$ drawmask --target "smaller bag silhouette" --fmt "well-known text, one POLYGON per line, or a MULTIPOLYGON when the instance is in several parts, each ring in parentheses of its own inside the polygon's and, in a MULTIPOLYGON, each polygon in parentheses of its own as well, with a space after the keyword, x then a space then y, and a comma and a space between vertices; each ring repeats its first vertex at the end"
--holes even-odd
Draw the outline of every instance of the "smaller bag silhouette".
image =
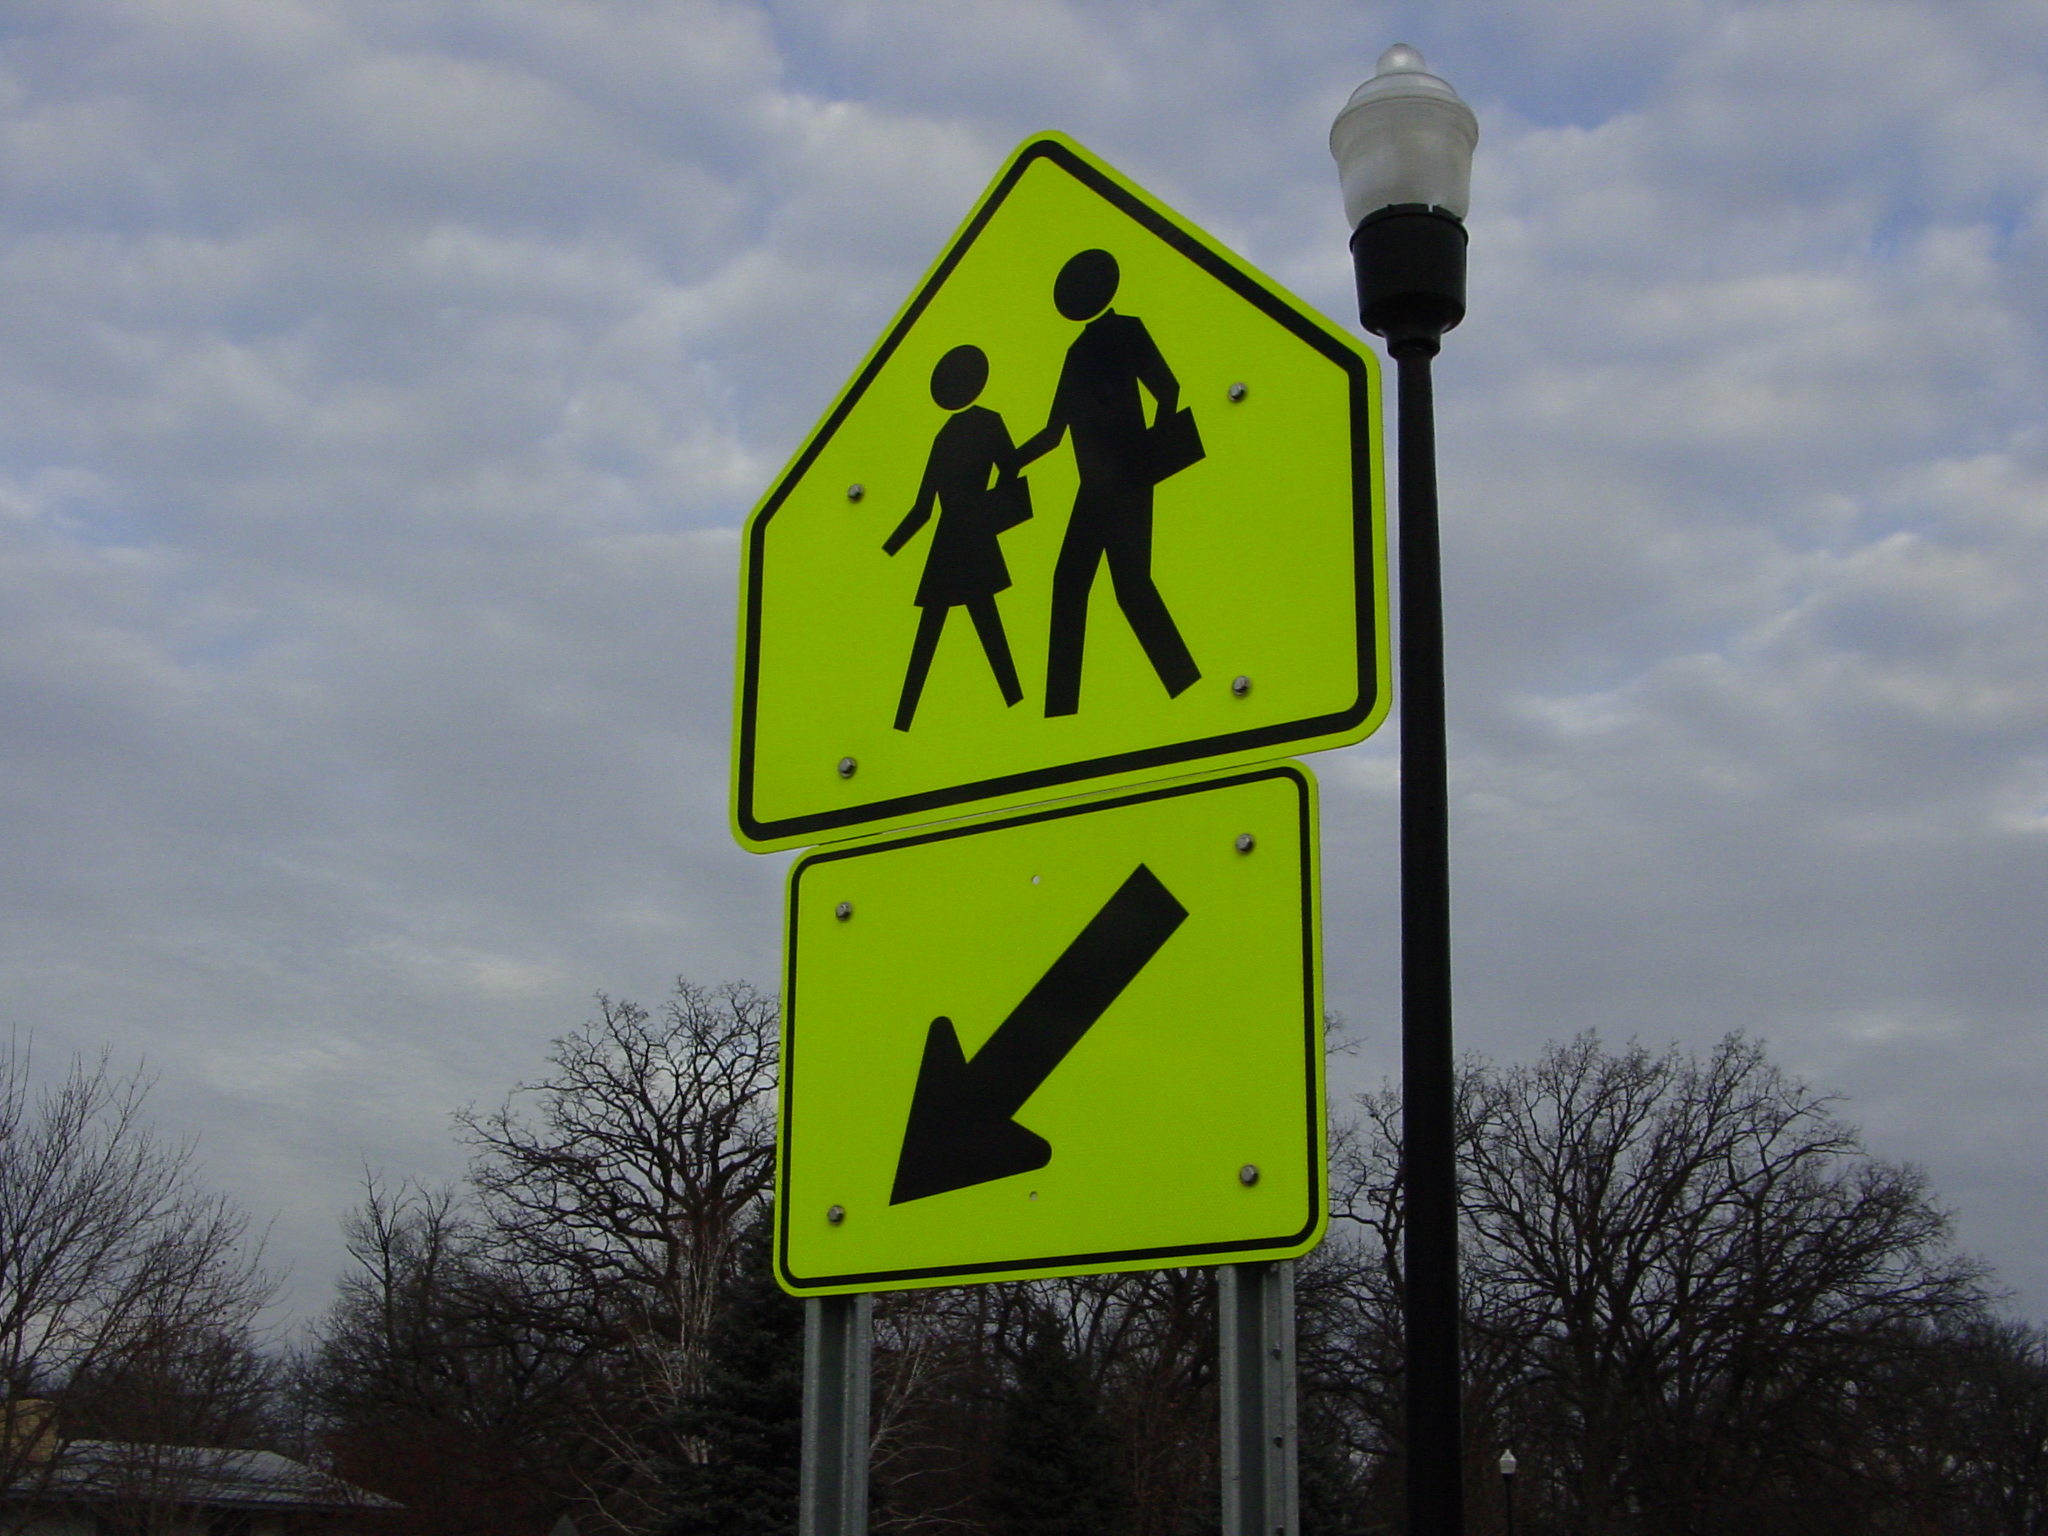
POLYGON ((1028 481, 1020 477, 1002 477, 986 492, 982 507, 982 513, 991 532, 1002 533, 1031 519, 1033 515, 1028 481))
POLYGON ((1150 464, 1152 482, 1156 484, 1202 460, 1206 455, 1192 409, 1184 407, 1164 417, 1147 429, 1145 441, 1150 464))

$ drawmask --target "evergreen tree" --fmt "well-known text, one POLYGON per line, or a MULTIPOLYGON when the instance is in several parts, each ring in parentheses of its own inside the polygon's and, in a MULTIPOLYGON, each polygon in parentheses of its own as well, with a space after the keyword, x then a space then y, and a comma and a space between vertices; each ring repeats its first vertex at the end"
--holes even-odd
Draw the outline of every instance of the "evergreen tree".
POLYGON ((801 1423, 804 1322, 802 1303, 781 1292, 772 1278, 772 1211, 762 1210, 741 1234, 733 1267, 723 1282, 707 1349, 703 1388, 680 1403, 673 1422, 679 1439, 696 1454, 672 1468, 669 1481, 671 1515, 664 1536, 789 1536, 796 1531, 801 1423))
POLYGON ((1298 1477, 1299 1517, 1303 1536, 1359 1536, 1365 1529, 1362 1482, 1344 1444, 1342 1420, 1334 1406, 1316 1394, 1304 1392, 1300 1409, 1298 1477))
POLYGON ((1042 1311, 1032 1321, 1016 1363, 1015 1380, 1008 1392, 986 1499, 993 1529, 1003 1536, 1105 1536, 1124 1529, 1125 1499, 1112 1438, 1102 1415, 1100 1392, 1082 1361, 1069 1349, 1057 1320, 1042 1311))

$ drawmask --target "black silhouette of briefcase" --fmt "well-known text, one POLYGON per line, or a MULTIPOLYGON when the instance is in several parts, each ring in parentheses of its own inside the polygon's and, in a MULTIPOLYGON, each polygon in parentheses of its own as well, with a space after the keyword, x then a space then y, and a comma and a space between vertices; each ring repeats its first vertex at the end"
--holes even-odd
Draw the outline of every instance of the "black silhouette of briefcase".
POLYGON ((1030 520, 1033 515, 1028 481, 1020 477, 1000 478, 985 494, 982 512, 990 531, 999 534, 1030 520))
POLYGON ((1158 483, 1202 460, 1206 455, 1192 409, 1184 406, 1170 415, 1163 416, 1147 430, 1146 441, 1153 483, 1158 483))

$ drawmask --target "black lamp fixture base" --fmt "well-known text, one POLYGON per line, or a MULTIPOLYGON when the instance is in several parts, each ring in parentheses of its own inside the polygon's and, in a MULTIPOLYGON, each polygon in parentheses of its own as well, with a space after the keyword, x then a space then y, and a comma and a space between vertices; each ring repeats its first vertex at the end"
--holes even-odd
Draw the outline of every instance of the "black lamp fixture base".
POLYGON ((1467 234, 1463 221, 1441 208, 1417 203, 1391 205, 1364 218, 1350 238, 1362 322, 1367 330, 1386 339, 1390 352, 1398 353, 1403 347, 1422 343, 1432 355, 1441 336, 1462 321, 1466 307, 1467 234))

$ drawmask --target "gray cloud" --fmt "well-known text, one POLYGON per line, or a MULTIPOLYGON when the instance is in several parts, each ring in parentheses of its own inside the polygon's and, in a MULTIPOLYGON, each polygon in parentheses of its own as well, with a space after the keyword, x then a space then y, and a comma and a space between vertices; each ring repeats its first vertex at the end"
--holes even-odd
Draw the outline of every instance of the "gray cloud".
MULTIPOLYGON (((1660 1043, 1749 1027, 1813 1080, 1848 1091, 1879 1152, 1921 1160, 2034 1312, 2048 1295, 2048 1244, 2037 1235, 2043 838, 2048 836, 2048 570, 2042 17, 2019 3, 1337 4, 319 4, 168 1, 17 9, 0 36, 0 817, 0 1014, 36 1032, 44 1058, 110 1041, 161 1070, 160 1112, 261 1215, 315 1307, 337 1260, 334 1226, 361 1161, 435 1177, 456 1167, 444 1115, 529 1073, 598 988, 651 999, 672 975, 774 977, 782 860, 740 855, 723 829, 736 526, 1007 152, 1032 129, 1068 129, 1332 314, 1349 313, 1342 227, 1322 134, 1381 46, 1406 32, 1481 108, 1471 317, 1439 364, 1450 618, 1462 1038, 1498 1056, 1587 1025, 1660 1043)), ((1325 760, 1332 996, 1364 1041, 1347 1084, 1393 1069, 1393 731, 1325 760)))

